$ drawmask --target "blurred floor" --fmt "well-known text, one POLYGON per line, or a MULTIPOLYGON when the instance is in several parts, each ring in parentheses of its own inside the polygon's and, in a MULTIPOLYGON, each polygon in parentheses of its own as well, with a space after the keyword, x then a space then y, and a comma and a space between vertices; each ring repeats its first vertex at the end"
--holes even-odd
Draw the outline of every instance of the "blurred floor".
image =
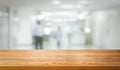
MULTIPOLYGON (((96 47, 92 46, 86 46, 82 45, 80 46, 66 46, 65 48, 63 45, 60 49, 56 46, 44 46, 44 49, 42 50, 92 50, 90 49, 95 50, 101 50, 105 48, 96 47)), ((34 45, 20 45, 15 48, 17 50, 34 50, 35 49, 34 45)))

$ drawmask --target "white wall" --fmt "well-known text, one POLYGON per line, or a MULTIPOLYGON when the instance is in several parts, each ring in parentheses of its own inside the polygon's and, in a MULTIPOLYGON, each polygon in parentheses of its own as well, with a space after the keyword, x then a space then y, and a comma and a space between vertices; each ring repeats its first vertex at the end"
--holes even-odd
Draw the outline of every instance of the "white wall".
POLYGON ((9 37, 10 39, 9 26, 10 28, 9 19, 10 19, 9 16, 9 12, 7 11, 8 9, 8 7, 2 6, 0 6, 0 50, 6 50, 7 48, 7 50, 11 47, 9 46, 10 42, 9 44, 10 40, 9 37))
POLYGON ((31 23, 30 16, 32 15, 32 11, 26 8, 23 8, 18 10, 19 11, 18 16, 20 20, 20 31, 18 35, 19 35, 18 38, 18 44, 21 45, 28 45, 32 44, 32 40, 31 27, 31 23))
POLYGON ((94 23, 93 37, 93 41, 95 42, 93 42, 95 47, 101 48, 105 47, 105 45, 106 39, 105 41, 106 35, 105 36, 106 27, 105 26, 107 22, 106 21, 106 13, 103 11, 98 11, 93 13, 94 23))
POLYGON ((98 10, 92 13, 94 14, 90 15, 93 17, 94 23, 94 29, 93 33, 94 31, 93 35, 94 41, 93 39, 94 46, 103 48, 104 49, 120 49, 120 36, 119 38, 120 32, 120 21, 119 17, 120 19, 120 15, 119 11, 120 13, 120 9, 117 5, 117 7, 110 8, 101 10, 98 10))
POLYGON ((120 8, 118 7, 107 11, 106 14, 107 12, 108 18, 107 16, 108 20, 107 19, 108 23, 108 29, 109 29, 107 34, 107 38, 105 39, 107 39, 106 46, 107 48, 112 49, 120 49, 120 36, 119 38, 120 34, 120 8))

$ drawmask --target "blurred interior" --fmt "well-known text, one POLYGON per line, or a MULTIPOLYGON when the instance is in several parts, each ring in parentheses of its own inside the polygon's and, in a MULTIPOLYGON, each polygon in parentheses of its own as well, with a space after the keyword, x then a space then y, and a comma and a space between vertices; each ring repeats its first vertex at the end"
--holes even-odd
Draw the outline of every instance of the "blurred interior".
POLYGON ((120 5, 120 0, 0 0, 0 50, 34 50, 35 48, 33 36, 33 30, 36 25, 36 20, 39 20, 44 26, 44 35, 43 46, 43 50, 107 50, 111 49, 116 50, 120 49, 120 36, 119 38, 120 32, 120 5), (55 33, 58 29, 59 27, 61 30, 60 42, 60 46, 58 47, 57 43, 57 39, 55 37, 55 33))

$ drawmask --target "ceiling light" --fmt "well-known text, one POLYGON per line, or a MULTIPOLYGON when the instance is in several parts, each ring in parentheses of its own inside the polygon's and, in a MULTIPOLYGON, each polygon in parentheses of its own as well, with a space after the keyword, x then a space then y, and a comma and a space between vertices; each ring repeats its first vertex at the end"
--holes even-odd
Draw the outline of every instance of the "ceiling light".
POLYGON ((70 9, 75 7, 71 4, 67 4, 60 6, 65 9, 70 9))
POLYGON ((88 27, 85 27, 84 31, 85 29, 85 33, 90 33, 91 31, 92 30, 88 27))
POLYGON ((78 15, 79 20, 80 19, 84 19, 88 16, 89 12, 84 12, 78 15))
POLYGON ((41 20, 45 19, 44 15, 40 15, 36 18, 39 20, 41 20))
POLYGON ((80 1, 80 4, 85 5, 88 3, 87 0, 84 0, 80 1))
POLYGON ((55 5, 57 5, 61 3, 60 0, 54 0, 51 2, 55 5))
POLYGON ((77 5, 76 8, 84 8, 84 6, 82 5, 77 5))

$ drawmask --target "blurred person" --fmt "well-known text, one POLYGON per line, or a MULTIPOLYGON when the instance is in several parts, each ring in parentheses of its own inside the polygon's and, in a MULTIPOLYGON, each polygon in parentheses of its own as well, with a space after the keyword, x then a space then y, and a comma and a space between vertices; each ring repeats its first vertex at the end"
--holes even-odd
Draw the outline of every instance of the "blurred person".
POLYGON ((35 31, 35 26, 32 26, 32 44, 35 45, 35 36, 36 38, 35 31))
POLYGON ((72 32, 71 28, 72 30, 71 26, 67 26, 67 29, 66 27, 67 31, 66 31, 68 42, 68 46, 71 46, 71 42, 72 32))
POLYGON ((59 49, 61 45, 61 41, 62 35, 61 28, 59 26, 55 35, 56 41, 57 39, 57 45, 59 49))
POLYGON ((40 21, 37 21, 37 24, 34 31, 35 31, 34 40, 35 38, 35 48, 38 49, 40 48, 37 46, 41 45, 40 46, 41 51, 43 48, 43 44, 44 32, 44 27, 40 21))
POLYGON ((67 37, 68 35, 68 41, 70 47, 71 45, 71 32, 68 32, 67 37))

